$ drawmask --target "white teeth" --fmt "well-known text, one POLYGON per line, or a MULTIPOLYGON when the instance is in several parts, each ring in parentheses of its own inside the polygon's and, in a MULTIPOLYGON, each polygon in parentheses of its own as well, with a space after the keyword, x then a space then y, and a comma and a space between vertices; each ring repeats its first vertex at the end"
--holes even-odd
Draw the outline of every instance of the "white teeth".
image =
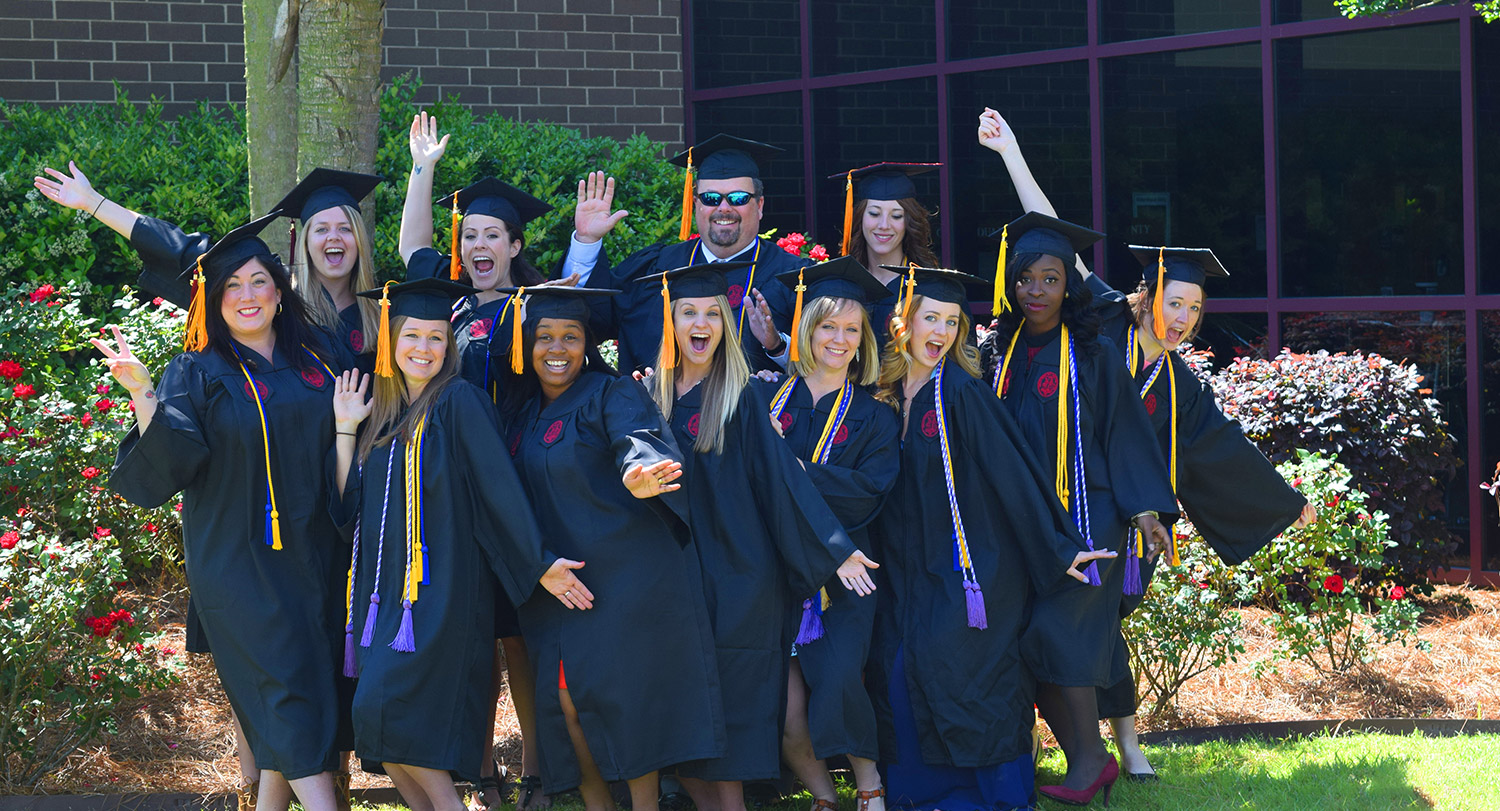
POLYGON ((413 357, 409 357, 410 362, 419 365, 430 365, 433 361, 421 359, 413 357))
POLYGON ((561 361, 549 360, 545 362, 547 366, 554 369, 562 369, 568 366, 568 361, 561 361))

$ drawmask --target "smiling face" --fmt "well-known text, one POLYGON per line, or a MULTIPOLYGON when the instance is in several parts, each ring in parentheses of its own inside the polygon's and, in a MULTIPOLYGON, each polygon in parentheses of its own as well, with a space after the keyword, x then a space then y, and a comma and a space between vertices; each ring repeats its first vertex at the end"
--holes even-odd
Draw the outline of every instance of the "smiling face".
POLYGON ((532 366, 539 379, 544 395, 549 399, 554 399, 576 381, 584 368, 586 338, 583 324, 573 319, 541 318, 535 326, 535 337, 531 352, 532 366))
POLYGON ((462 220, 460 234, 460 249, 462 262, 469 274, 471 285, 481 291, 490 291, 510 284, 510 261, 519 254, 522 244, 520 240, 511 240, 504 220, 488 215, 470 214, 462 220))
POLYGON ((899 202, 889 201, 867 200, 864 208, 861 223, 864 238, 870 254, 877 256, 885 256, 901 249, 906 232, 906 214, 899 202))
POLYGON ((1051 255, 1044 255, 1020 272, 1015 284, 1016 298, 1030 334, 1038 334, 1053 329, 1061 322, 1061 307, 1066 291, 1066 270, 1062 260, 1051 255))
POLYGON ((1163 319, 1166 330, 1166 336, 1162 343, 1165 349, 1170 351, 1176 350, 1193 335, 1202 315, 1203 299, 1203 290, 1201 286, 1188 282, 1167 280, 1163 289, 1163 319))
POLYGON ((394 344, 395 364, 402 374, 409 390, 419 389, 432 379, 442 370, 449 347, 450 326, 446 320, 431 320, 408 318, 399 327, 394 344))
POLYGON ((695 221, 699 232, 709 243, 730 255, 746 247, 759 232, 765 198, 754 196, 744 205, 734 206, 729 201, 728 194, 739 190, 754 195, 755 185, 753 178, 743 177, 718 180, 701 179, 697 181, 694 201, 695 221), (717 193, 724 196, 715 207, 706 206, 697 196, 705 193, 717 193))
POLYGON ((673 303, 673 326, 678 347, 681 352, 684 366, 703 366, 708 365, 723 338, 724 322, 724 308, 719 297, 695 297, 679 299, 673 303))
POLYGON ((358 260, 358 248, 353 225, 342 207, 337 206, 317 213, 305 224, 307 254, 315 275, 319 281, 326 283, 341 281, 348 278, 358 260))
POLYGON ((251 259, 234 272, 224 283, 220 307, 220 313, 233 339, 244 344, 256 343, 270 332, 282 296, 271 273, 258 259, 251 259))
POLYGON ((936 365, 959 337, 962 311, 961 305, 923 297, 911 319, 911 337, 908 350, 914 362, 925 369, 936 365))
POLYGON ((856 302, 843 300, 841 306, 822 320, 813 328, 810 341, 813 361, 822 369, 847 374, 848 368, 861 344, 865 315, 862 307, 856 302))

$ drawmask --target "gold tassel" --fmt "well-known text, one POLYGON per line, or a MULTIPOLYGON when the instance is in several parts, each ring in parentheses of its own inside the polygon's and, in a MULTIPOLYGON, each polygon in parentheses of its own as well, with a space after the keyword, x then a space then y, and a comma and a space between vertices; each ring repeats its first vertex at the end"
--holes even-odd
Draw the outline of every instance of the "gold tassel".
POLYGON ((846 187, 843 229, 843 238, 841 246, 841 256, 849 255, 853 222, 853 213, 854 195, 852 183, 852 170, 846 175, 846 187))
POLYGON ((831 606, 831 598, 825 586, 825 588, 820 589, 819 595, 821 608, 823 611, 827 611, 831 606))
POLYGON ((459 242, 459 232, 462 218, 458 206, 458 195, 455 191, 451 215, 450 261, 450 281, 457 281, 460 277, 462 269, 459 242))
POLYGON ((692 148, 689 147, 686 171, 684 180, 682 200, 682 213, 678 241, 686 241, 691 233, 693 206, 693 163, 692 148))
POLYGON ((1163 308, 1165 274, 1164 265, 1164 248, 1160 248, 1157 271, 1156 288, 1152 304, 1153 332, 1158 341, 1164 341, 1166 336, 1166 326, 1164 321, 1163 308))
POLYGON ((996 271, 993 289, 992 316, 998 316, 1003 312, 1009 311, 1010 307, 1006 290, 1007 284, 1006 279, 1005 266, 1008 249, 1008 224, 1003 226, 996 266, 996 271))
POLYGON ((806 286, 803 281, 803 275, 804 269, 799 269, 798 283, 795 289, 796 295, 792 323, 792 331, 789 360, 794 363, 800 361, 799 350, 799 342, 798 337, 801 331, 800 325, 806 286))
POLYGON ((676 365, 675 351, 676 353, 675 334, 667 278, 663 276, 661 294, 663 305, 663 336, 659 364, 662 369, 673 369, 676 365))
POLYGON ((201 351, 207 347, 208 341, 206 326, 206 278, 203 270, 202 257, 197 258, 193 285, 194 289, 187 317, 184 347, 188 351, 201 351))
POLYGON ((394 371, 392 367, 392 344, 390 320, 390 302, 388 291, 394 281, 388 281, 382 288, 382 296, 380 302, 380 318, 376 349, 375 372, 378 376, 389 378, 393 377, 394 371))
POLYGON ((512 326, 510 356, 510 362, 512 371, 517 374, 523 373, 524 367, 522 332, 522 325, 521 298, 525 293, 525 288, 521 286, 508 304, 511 310, 512 326))
POLYGON ((280 533, 279 524, 279 511, 273 506, 271 513, 271 518, 272 536, 273 540, 272 549, 279 551, 283 549, 280 533))

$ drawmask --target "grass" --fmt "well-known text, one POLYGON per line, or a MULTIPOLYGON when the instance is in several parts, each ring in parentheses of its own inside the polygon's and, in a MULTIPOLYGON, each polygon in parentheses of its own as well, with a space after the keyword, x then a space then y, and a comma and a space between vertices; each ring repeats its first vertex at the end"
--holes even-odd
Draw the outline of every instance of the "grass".
MULTIPOLYGON (((1154 784, 1122 783, 1116 787, 1110 808, 1125 811, 1176 809, 1283 811, 1383 811, 1387 809, 1440 809, 1458 811, 1500 809, 1500 736, 1431 737, 1356 734, 1333 737, 1310 737, 1277 742, 1251 741, 1147 748, 1163 780, 1154 784)), ((1044 758, 1038 772, 1038 785, 1060 778, 1062 758, 1054 752, 1044 758)), ((762 811, 805 811, 810 801, 803 795, 766 807, 762 811)), ((584 811, 575 794, 553 803, 554 811, 584 811)), ((841 811, 854 810, 853 785, 841 785, 841 811)), ((403 811, 400 806, 354 806, 362 811, 403 811)), ((1041 809, 1059 809, 1065 807, 1042 799, 1041 809)))

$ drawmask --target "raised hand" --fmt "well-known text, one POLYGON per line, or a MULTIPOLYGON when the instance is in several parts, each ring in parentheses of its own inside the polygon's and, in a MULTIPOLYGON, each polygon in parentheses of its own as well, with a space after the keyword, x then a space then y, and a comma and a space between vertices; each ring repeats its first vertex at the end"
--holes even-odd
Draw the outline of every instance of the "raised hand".
POLYGON ((1001 154, 1016 143, 1016 137, 1008 124, 998 112, 987 107, 979 117, 978 132, 978 139, 980 144, 1001 154))
POLYGON ((34 186, 46 197, 55 203, 72 209, 92 211, 104 199, 93 188, 86 176, 76 166, 73 162, 69 160, 68 167, 70 175, 45 166, 43 171, 53 179, 38 176, 34 177, 34 186))
POLYGON ((594 171, 579 181, 575 214, 575 228, 579 241, 585 243, 596 243, 612 230, 618 222, 629 215, 627 210, 611 211, 616 181, 601 171, 594 171))
POLYGON ((679 489, 681 485, 673 482, 682 475, 682 463, 669 459, 647 466, 637 464, 623 475, 623 483, 633 496, 639 499, 649 498, 679 489))
POLYGON ((439 139, 436 117, 431 117, 424 110, 414 117, 410 128, 409 143, 414 165, 430 167, 436 164, 444 154, 449 137, 446 133, 439 139))
POLYGON ((766 350, 771 350, 779 347, 782 342, 779 332, 776 327, 768 304, 758 290, 752 289, 749 295, 749 300, 743 304, 747 308, 746 317, 752 333, 766 350))
POLYGON ((1086 551, 1077 553, 1070 567, 1066 570, 1066 574, 1081 582, 1087 583, 1088 579, 1083 571, 1091 561, 1111 559, 1117 557, 1117 552, 1106 550, 1097 550, 1090 552, 1086 551))
POLYGON ((592 607, 593 595, 576 576, 572 570, 584 568, 585 562, 557 558, 539 581, 544 588, 566 606, 571 609, 588 609, 592 607))
POLYGON ((349 370, 335 378, 333 404, 337 430, 352 433, 371 414, 373 407, 373 399, 367 397, 370 375, 361 373, 357 370, 349 370))
POLYGON ((866 557, 863 552, 857 550, 837 569, 837 574, 846 589, 854 591, 861 596, 867 596, 875 591, 876 587, 868 571, 879 568, 878 564, 866 557))
POLYGON ((104 363, 113 377, 134 396, 144 394, 149 398, 153 388, 153 382, 149 372, 143 363, 135 357, 127 339, 118 326, 110 326, 117 345, 112 348, 105 340, 91 337, 90 341, 104 356, 104 363))
POLYGON ((572 273, 567 276, 557 279, 545 281, 535 286, 540 287, 578 287, 583 275, 576 273, 572 273))
POLYGON ((1298 529, 1304 528, 1317 521, 1317 511, 1311 502, 1306 502, 1303 507, 1296 522, 1293 524, 1293 528, 1298 529))

